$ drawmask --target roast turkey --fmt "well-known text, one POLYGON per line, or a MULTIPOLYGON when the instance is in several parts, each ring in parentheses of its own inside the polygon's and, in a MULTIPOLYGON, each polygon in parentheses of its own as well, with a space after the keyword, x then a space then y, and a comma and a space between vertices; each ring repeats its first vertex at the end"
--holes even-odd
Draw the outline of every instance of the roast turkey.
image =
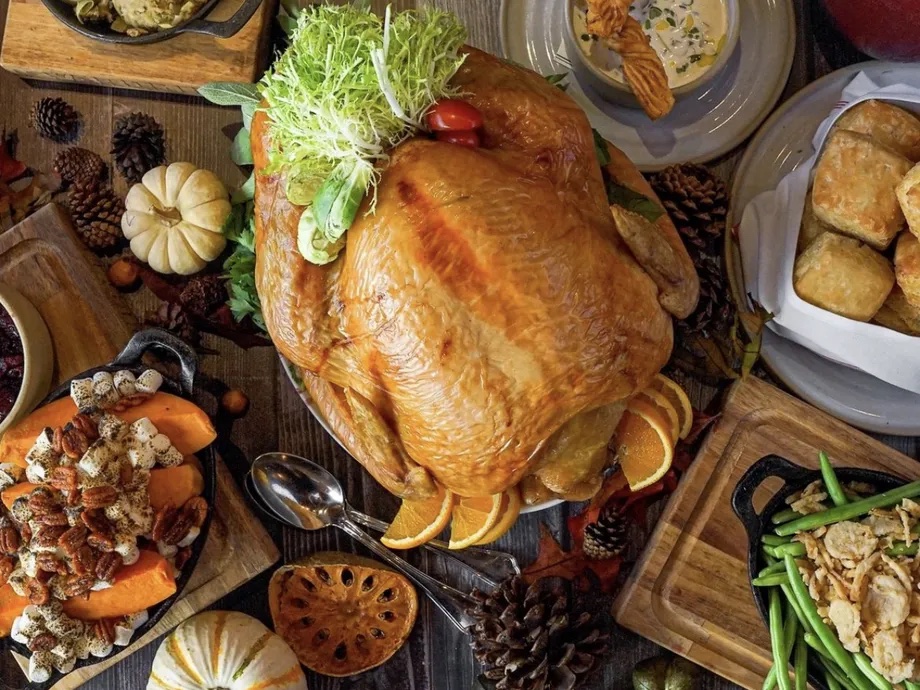
MULTIPOLYGON (((672 347, 672 315, 686 316, 697 302, 698 282, 689 258, 666 215, 655 224, 630 210, 609 205, 588 119, 571 98, 540 76, 472 48, 453 82, 484 117, 482 147, 473 149, 417 136, 395 147, 381 177, 375 213, 363 209, 348 232, 345 251, 325 267, 308 263, 297 250, 297 221, 303 209, 285 200, 283 173, 264 175, 271 132, 270 114, 258 113, 251 130, 256 168, 256 279, 267 326, 279 351, 296 366, 325 418, 355 458, 388 490, 407 499, 431 495, 439 484, 463 496, 494 494, 520 482, 531 502, 554 496, 585 498, 598 488, 609 442, 628 397, 645 387, 667 361, 672 347)), ((611 147, 610 174, 617 183, 651 197, 653 193, 626 157, 611 147)))

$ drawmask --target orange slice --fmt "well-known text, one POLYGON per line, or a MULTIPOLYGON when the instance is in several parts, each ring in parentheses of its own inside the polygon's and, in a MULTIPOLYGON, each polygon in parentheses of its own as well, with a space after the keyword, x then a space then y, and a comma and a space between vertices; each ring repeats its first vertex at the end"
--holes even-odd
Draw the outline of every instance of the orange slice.
POLYGON ((451 532, 449 546, 451 550, 463 549, 475 544, 485 537, 498 521, 501 513, 502 499, 505 493, 499 493, 490 496, 480 497, 460 497, 453 510, 451 521, 451 532))
POLYGON ((456 501, 455 494, 440 487, 439 492, 431 498, 422 500, 403 500, 399 511, 381 540, 384 545, 392 549, 407 549, 420 546, 433 539, 442 532, 450 521, 456 501))
POLYGON ((678 414, 680 427, 679 439, 683 439, 687 437, 692 427, 693 419, 693 408, 686 393, 679 384, 659 373, 648 387, 659 392, 667 398, 678 414))
POLYGON ((496 541, 507 533, 513 526, 519 516, 522 505, 521 493, 516 485, 503 493, 499 519, 484 537, 477 542, 478 545, 485 545, 496 541))
POLYGON ((666 416, 648 401, 637 399, 631 401, 618 426, 614 436, 617 457, 631 490, 636 491, 646 487, 658 481, 669 469, 673 460, 674 448, 671 438, 670 423, 666 416))
POLYGON ((637 395, 636 399, 642 400, 646 401, 654 407, 666 417, 669 423, 669 429, 672 443, 676 444, 681 432, 681 420, 677 410, 664 394, 651 388, 647 388, 637 395))

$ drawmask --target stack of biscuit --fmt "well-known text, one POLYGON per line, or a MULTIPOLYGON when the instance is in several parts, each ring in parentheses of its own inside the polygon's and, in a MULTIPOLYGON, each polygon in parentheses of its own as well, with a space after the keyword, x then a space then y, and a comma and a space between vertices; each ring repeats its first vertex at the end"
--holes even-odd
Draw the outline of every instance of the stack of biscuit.
POLYGON ((839 118, 829 136, 815 170, 814 185, 808 196, 799 235, 793 285, 799 297, 815 306, 856 321, 872 322, 911 335, 920 335, 920 164, 920 119, 907 110, 882 101, 872 100, 856 105, 839 118))

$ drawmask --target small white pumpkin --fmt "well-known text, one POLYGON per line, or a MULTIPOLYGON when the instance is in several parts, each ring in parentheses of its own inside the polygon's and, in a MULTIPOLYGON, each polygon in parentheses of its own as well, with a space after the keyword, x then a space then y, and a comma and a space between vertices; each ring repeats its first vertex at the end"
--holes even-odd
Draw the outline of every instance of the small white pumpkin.
POLYGON ((232 210, 227 189, 215 174, 184 161, 151 169, 143 176, 142 181, 131 188, 125 200, 125 212, 122 217, 122 232, 130 242, 132 252, 159 273, 188 275, 196 273, 221 254, 228 241, 220 230, 232 210))
POLYGON ((196 615, 181 624, 163 642, 156 653, 146 690, 210 690, 218 688, 229 690, 307 690, 305 675, 294 653, 281 637, 272 632, 256 619, 238 612, 212 611, 196 615))

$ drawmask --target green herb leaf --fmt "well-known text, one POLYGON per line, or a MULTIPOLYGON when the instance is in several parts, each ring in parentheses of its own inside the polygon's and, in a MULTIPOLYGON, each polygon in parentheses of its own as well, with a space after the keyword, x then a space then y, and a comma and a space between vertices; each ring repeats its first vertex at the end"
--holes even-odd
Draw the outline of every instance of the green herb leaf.
POLYGON ((243 126, 247 131, 251 131, 251 123, 257 109, 257 103, 249 102, 241 106, 241 110, 243 121, 243 126))
POLYGON ((198 93, 207 100, 212 103, 225 106, 241 106, 248 103, 259 104, 258 85, 232 82, 213 82, 199 87, 198 93))
POLYGON ((237 166, 249 165, 253 165, 253 158, 250 140, 249 131, 243 127, 238 133, 234 139, 231 148, 231 159, 237 166))
POLYGON ((658 6, 654 6, 649 9, 648 17, 650 20, 654 20, 662 15, 662 11, 658 6))
POLYGON ((568 78, 569 74, 567 73, 562 73, 558 74, 552 74, 545 77, 548 83, 559 88, 565 92, 567 85, 562 83, 568 78))
POLYGON ((253 172, 240 188, 231 196, 231 202, 235 204, 247 201, 254 198, 255 188, 255 172, 253 172))
POLYGON ((612 180, 608 179, 606 183, 607 196, 610 204, 615 204, 629 211, 640 215, 650 222, 654 223, 665 213, 664 209, 654 201, 648 197, 627 187, 623 186, 612 180))
POLYGON ((226 237, 229 242, 237 242, 244 229, 244 204, 235 204, 231 206, 231 211, 221 228, 221 233, 226 237))
POLYGON ((599 165, 603 168, 610 164, 611 160, 606 141, 600 133, 596 129, 592 129, 595 152, 599 165))
POLYGON ((667 23, 672 27, 676 27, 676 22, 674 18, 670 16, 669 15, 666 19, 667 23))

